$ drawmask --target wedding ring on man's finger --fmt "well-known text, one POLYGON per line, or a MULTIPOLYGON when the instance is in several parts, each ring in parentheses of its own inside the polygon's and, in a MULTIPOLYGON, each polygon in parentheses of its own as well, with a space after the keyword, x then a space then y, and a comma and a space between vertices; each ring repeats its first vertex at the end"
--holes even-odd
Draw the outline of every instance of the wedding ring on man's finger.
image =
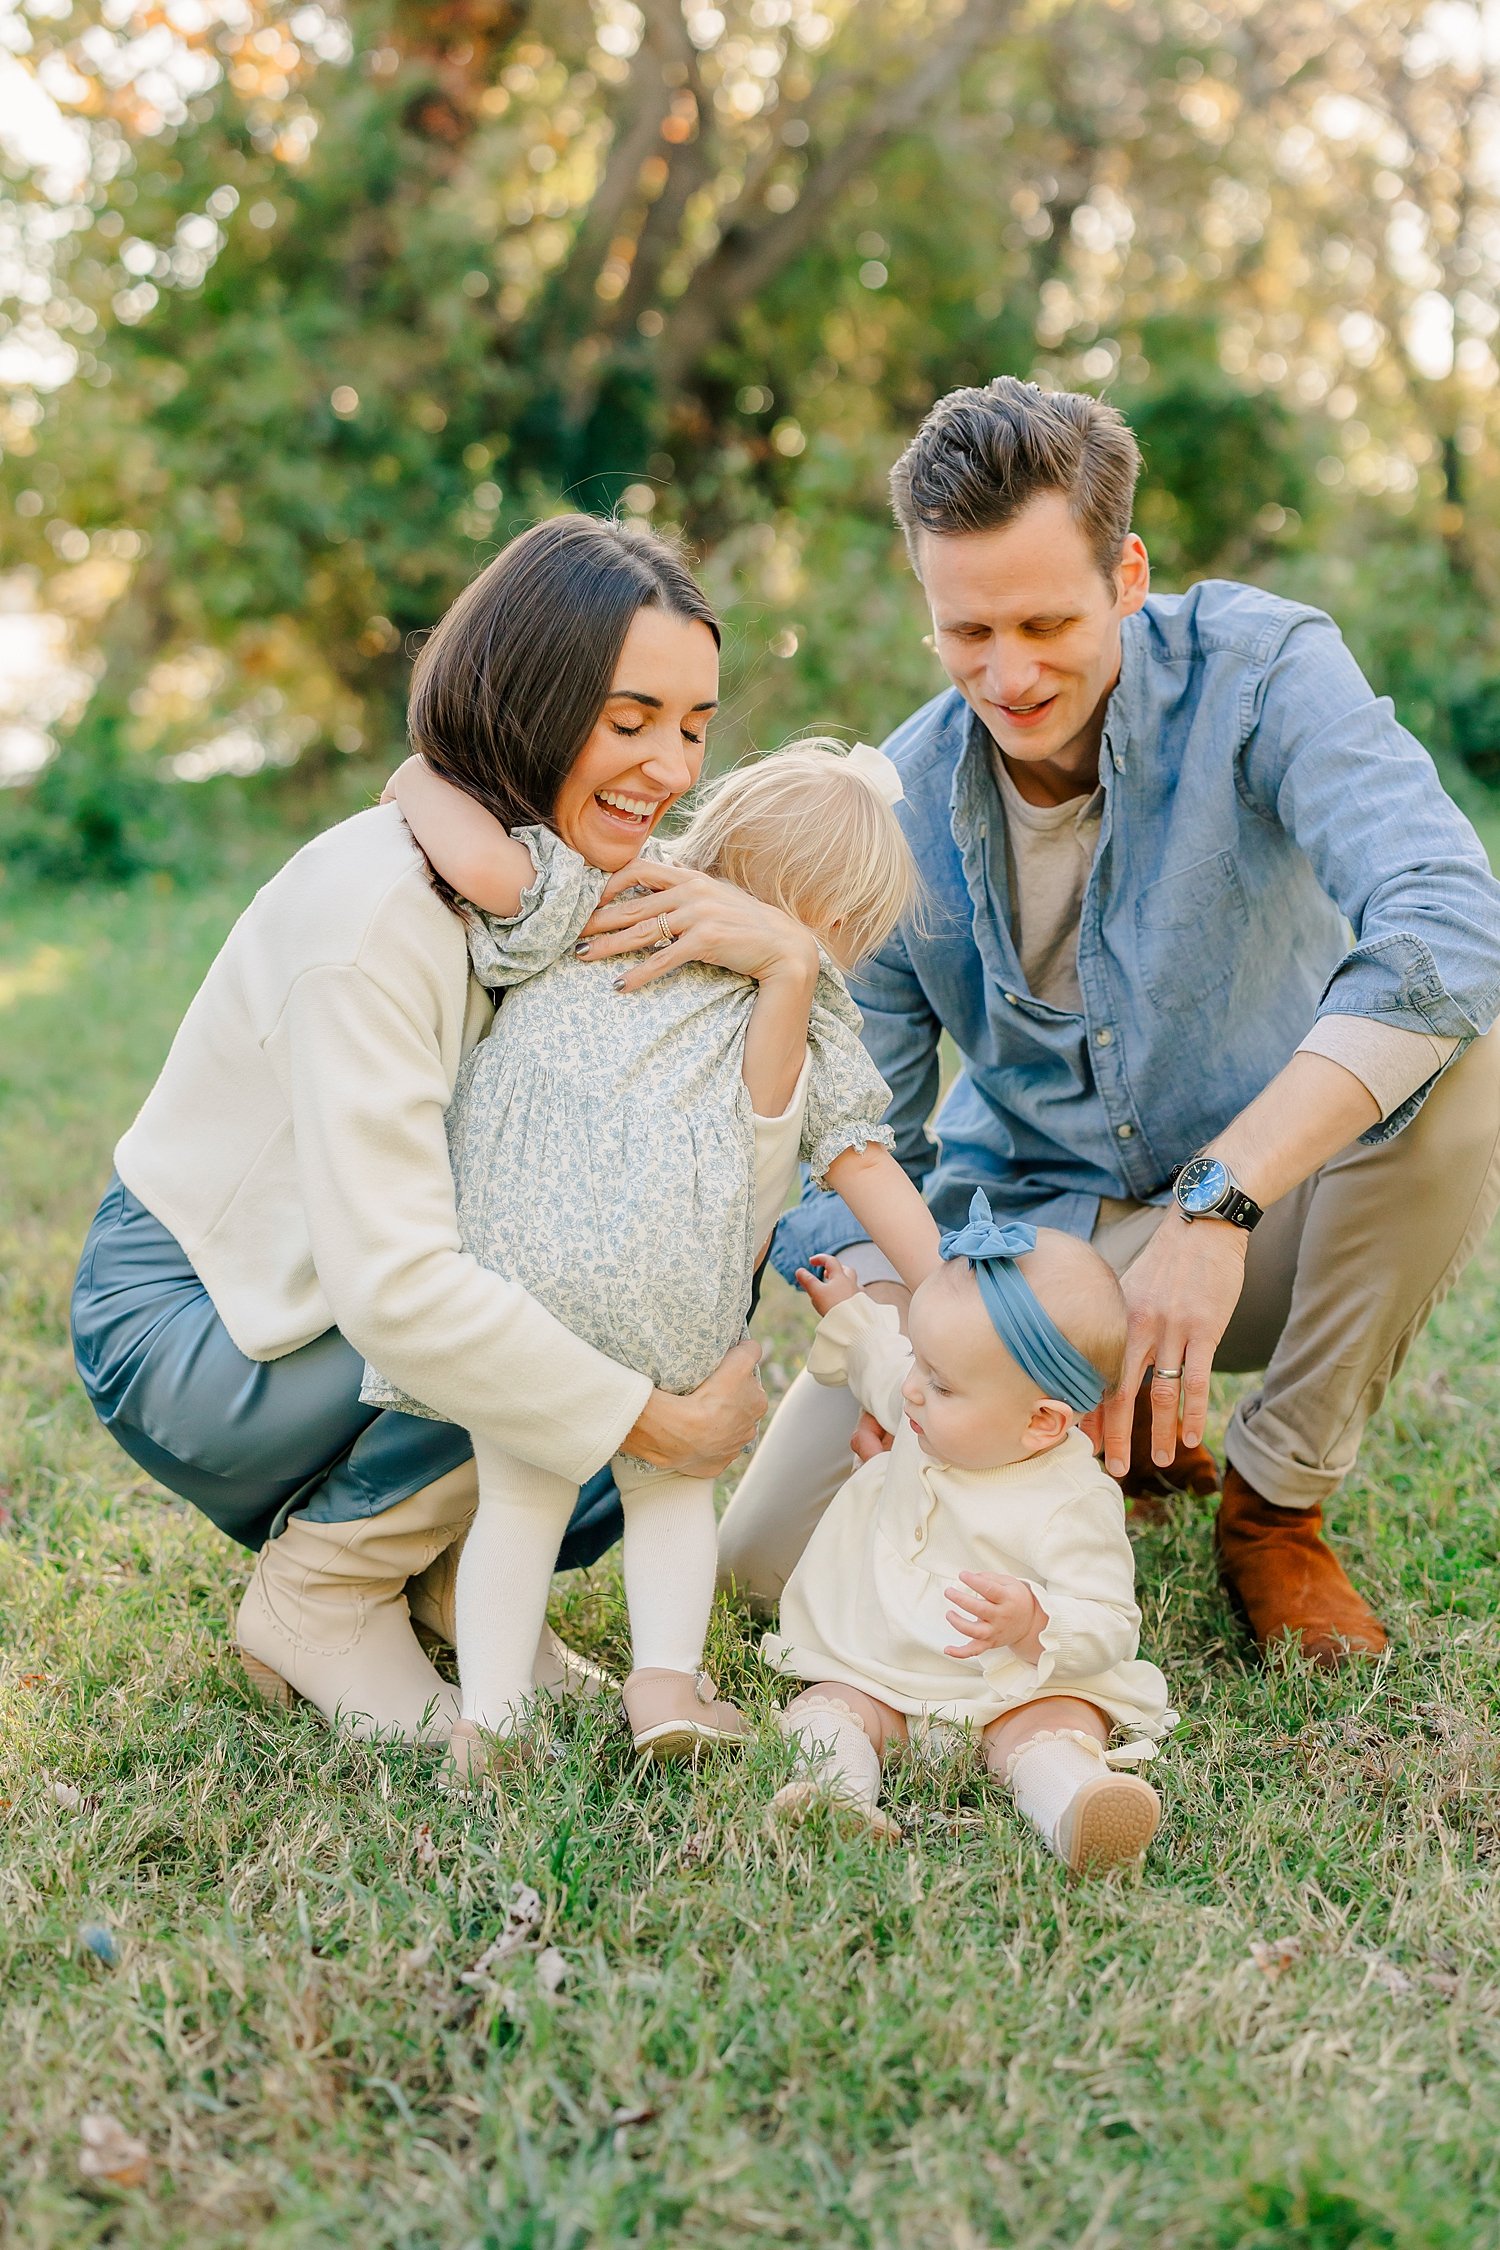
POLYGON ((1176 1383, 1180 1382, 1184 1372, 1183 1368, 1169 1368, 1157 1366, 1153 1371, 1153 1381, 1164 1381, 1176 1383))

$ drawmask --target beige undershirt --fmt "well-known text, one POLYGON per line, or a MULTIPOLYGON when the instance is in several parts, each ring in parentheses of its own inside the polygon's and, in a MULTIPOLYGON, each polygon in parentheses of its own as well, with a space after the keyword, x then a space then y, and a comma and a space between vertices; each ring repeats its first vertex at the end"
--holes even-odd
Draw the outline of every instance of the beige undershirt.
MULTIPOLYGON (((1022 797, 998 754, 992 763, 1004 812, 1013 940, 1032 996, 1064 1012, 1083 1012, 1077 972, 1077 946, 1083 896, 1098 843, 1104 791, 1053 806, 1036 806, 1022 797)), ((1459 1043, 1455 1039, 1388 1025, 1366 1017, 1331 1014, 1317 1021, 1297 1049, 1334 1061, 1364 1084, 1384 1120, 1442 1067, 1459 1043)))

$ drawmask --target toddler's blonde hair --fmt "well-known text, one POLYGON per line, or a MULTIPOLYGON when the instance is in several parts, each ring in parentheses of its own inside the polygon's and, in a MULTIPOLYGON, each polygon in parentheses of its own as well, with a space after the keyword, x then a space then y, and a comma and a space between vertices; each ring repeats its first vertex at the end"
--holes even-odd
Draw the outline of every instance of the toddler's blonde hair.
POLYGON ((843 744, 814 736, 730 772, 696 794, 685 829, 667 845, 674 862, 721 877, 795 917, 819 935, 837 931, 839 955, 851 966, 867 958, 918 908, 921 885, 913 855, 891 805, 850 765, 843 744))

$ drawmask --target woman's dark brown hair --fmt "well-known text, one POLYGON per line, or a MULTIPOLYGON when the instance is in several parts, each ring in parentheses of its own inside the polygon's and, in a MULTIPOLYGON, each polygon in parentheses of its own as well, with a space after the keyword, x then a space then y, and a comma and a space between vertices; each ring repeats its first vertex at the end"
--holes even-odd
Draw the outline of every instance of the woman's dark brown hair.
POLYGON ((719 623, 686 565, 665 539, 648 530, 584 515, 568 515, 540 522, 508 544, 453 603, 427 639, 416 661, 408 707, 409 742, 440 775, 468 793, 508 827, 550 820, 561 785, 600 718, 632 620, 643 607, 704 623, 720 643, 719 623))

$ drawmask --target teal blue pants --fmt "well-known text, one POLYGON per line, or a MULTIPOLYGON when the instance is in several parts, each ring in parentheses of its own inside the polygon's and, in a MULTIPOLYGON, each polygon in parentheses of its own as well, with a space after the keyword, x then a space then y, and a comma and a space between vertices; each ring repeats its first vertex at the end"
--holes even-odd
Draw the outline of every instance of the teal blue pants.
MULTIPOLYGON (((322 1523, 377 1515, 463 1463, 472 1454, 468 1434, 456 1426, 360 1404, 363 1359, 335 1328, 274 1362, 253 1362, 235 1346, 181 1245, 116 1177, 111 1182, 87 1236, 71 1299, 72 1338, 78 1374, 100 1421, 133 1460, 243 1546, 257 1551, 296 1513, 322 1523)), ((559 1552, 559 1567, 584 1567, 617 1541, 624 1526, 614 1479, 605 1469, 583 1487, 559 1552)))

